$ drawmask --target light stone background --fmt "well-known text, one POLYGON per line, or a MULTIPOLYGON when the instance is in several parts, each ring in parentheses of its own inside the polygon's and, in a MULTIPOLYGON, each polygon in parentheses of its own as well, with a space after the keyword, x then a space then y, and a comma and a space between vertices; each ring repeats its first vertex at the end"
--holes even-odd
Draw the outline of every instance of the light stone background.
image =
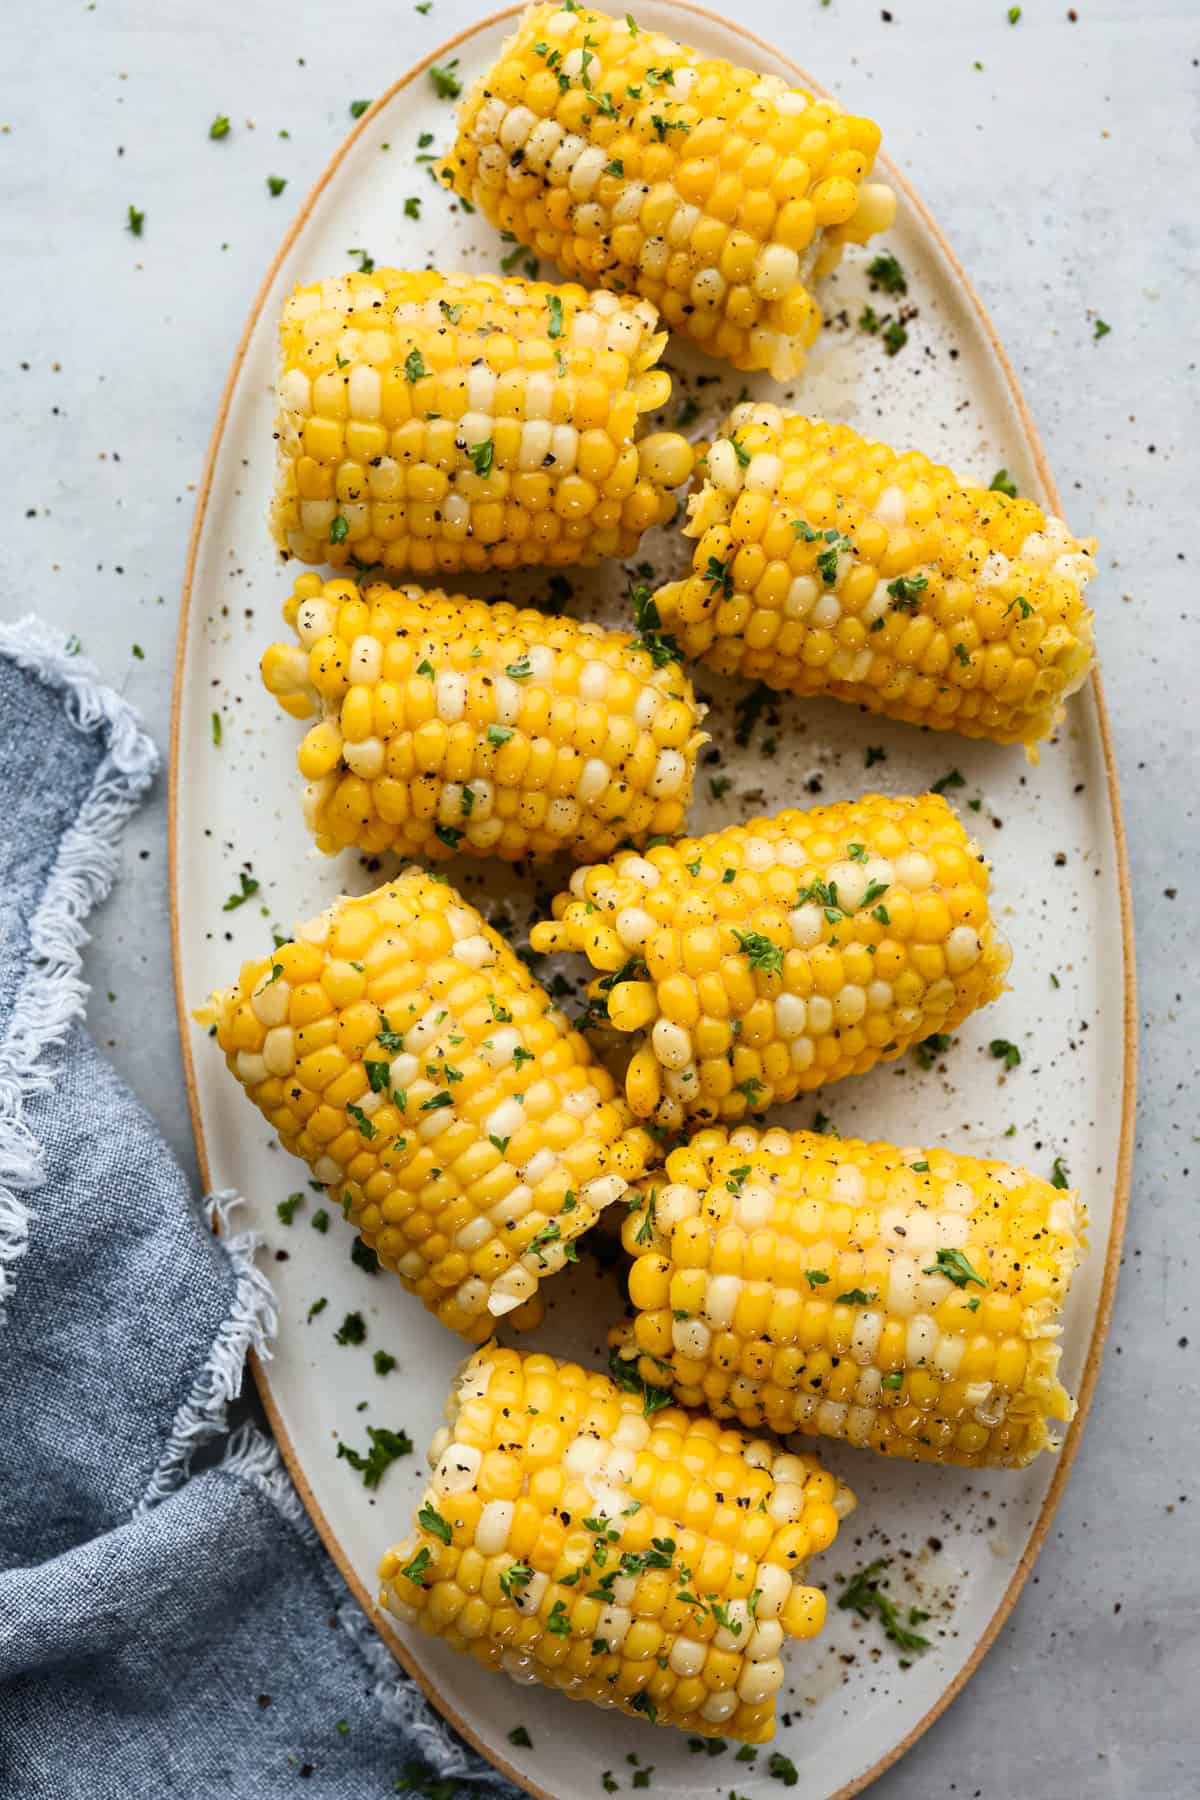
MULTIPOLYGON (((1015 25, 1001 0, 831 0, 740 0, 735 13, 884 125, 885 143, 941 221, 996 321, 1043 433, 1072 524, 1099 535, 1098 629, 1128 826, 1140 954, 1141 1092, 1132 1211, 1114 1322, 1088 1433, 1038 1568, 984 1667, 946 1717, 874 1791, 884 1800, 1191 1800, 1200 1793, 1200 1451, 1195 1411, 1200 1344, 1200 1113, 1191 1085, 1197 1070, 1197 783, 1200 743, 1196 520, 1197 252, 1195 185, 1200 7, 1196 0, 1081 0, 1075 22, 1060 0, 1027 0, 1015 25)), ((412 61, 480 15, 481 0, 436 0, 428 16, 377 0, 101 0, 31 6, 0 5, 0 362, 4 617, 34 610, 79 638, 106 678, 136 704, 165 752, 178 602, 195 487, 228 362, 257 286, 293 210, 349 126, 349 100, 371 97, 412 61), (147 215, 140 241, 123 228, 130 202, 147 215), (234 122, 223 143, 206 135, 218 111, 234 122), (287 177, 286 193, 270 198, 267 176, 287 177)), ((122 880, 97 922, 89 959, 92 1028, 190 1169, 194 1167, 171 991, 166 855, 166 780, 126 835, 122 880)))

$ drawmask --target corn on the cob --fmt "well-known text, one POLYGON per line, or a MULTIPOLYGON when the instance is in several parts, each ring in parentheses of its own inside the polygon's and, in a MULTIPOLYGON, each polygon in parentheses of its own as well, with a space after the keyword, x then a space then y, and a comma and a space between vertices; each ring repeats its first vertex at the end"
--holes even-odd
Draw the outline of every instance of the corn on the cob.
POLYGON ((277 476, 271 524, 277 547, 305 562, 426 572, 583 563, 632 554, 643 531, 672 517, 675 489, 692 473, 693 450, 680 435, 663 431, 638 439, 639 417, 667 400, 671 378, 655 366, 666 341, 649 301, 519 280, 384 269, 354 273, 297 290, 285 306, 281 329, 277 476))
POLYGON ((448 1326, 474 1341, 488 1336, 497 1317, 522 1309, 517 1325, 536 1323, 538 1282, 574 1258, 572 1244, 645 1166, 651 1142, 615 1095, 612 1080, 506 943, 443 880, 413 869, 367 896, 341 899, 267 956, 244 963, 237 986, 214 994, 201 1022, 212 1022, 230 1068, 291 1152, 304 1159, 382 1262, 448 1326))
POLYGON ((536 5, 526 11, 495 66, 475 83, 461 107, 456 144, 441 169, 442 177, 497 225, 578 280, 631 290, 655 303, 668 327, 743 370, 765 369, 780 381, 797 375, 821 321, 809 284, 837 264, 846 241, 861 242, 892 223, 896 204, 890 188, 864 183, 879 144, 879 128, 780 80, 710 58, 659 33, 587 8, 536 5))
POLYGON ((306 572, 283 609, 300 645, 271 645, 261 664, 265 685, 294 718, 321 714, 299 750, 306 820, 321 850, 333 853, 351 844, 371 854, 390 849, 429 860, 461 851, 512 858, 568 851, 580 859, 601 859, 622 840, 679 832, 686 816, 697 750, 705 739, 690 682, 677 661, 661 661, 627 635, 513 606, 379 585, 362 590, 346 578, 325 582, 306 572))
POLYGON ((808 1556, 829 1546, 854 1497, 810 1455, 795 1455, 670 1406, 668 1395, 623 1370, 622 1383, 549 1357, 487 1347, 470 1357, 447 1404, 449 1426, 438 1431, 429 1450, 434 1474, 410 1537, 383 1557, 381 1602, 397 1615, 522 1683, 540 1681, 569 1695, 702 1734, 762 1742, 772 1736, 784 1638, 814 1637, 824 1622, 824 1594, 803 1584, 808 1556))
POLYGON ((1094 539, 1080 540, 1035 504, 971 484, 916 452, 899 454, 850 430, 762 405, 741 405, 708 452, 705 479, 690 500, 686 533, 698 539, 691 576, 661 589, 655 598, 664 627, 691 656, 701 656, 715 668, 802 695, 827 694, 907 722, 1034 748, 1062 716, 1063 701, 1085 681, 1093 653, 1092 622, 1084 591, 1094 572, 1094 539))
POLYGON ((625 1089, 634 1113, 675 1129, 688 1117, 736 1119, 901 1054, 914 1043, 953 1026, 1001 991, 1010 956, 988 913, 988 865, 944 799, 932 794, 919 798, 865 797, 859 801, 780 815, 578 869, 553 904, 555 919, 533 927, 534 949, 582 951, 602 974, 589 989, 594 1005, 618 1031, 638 1034, 625 1089))
POLYGON ((620 1350, 651 1380, 670 1380, 677 1398, 748 1426, 840 1438, 891 1456, 972 1466, 1022 1466, 1054 1443, 1047 1422, 1070 1419, 1074 1406, 1058 1379, 1060 1313, 1084 1245, 1086 1214, 1076 1195, 1020 1169, 939 1149, 900 1149, 804 1132, 706 1129, 668 1157, 664 1176, 645 1182, 621 1229, 633 1262, 628 1287, 638 1315, 620 1350))

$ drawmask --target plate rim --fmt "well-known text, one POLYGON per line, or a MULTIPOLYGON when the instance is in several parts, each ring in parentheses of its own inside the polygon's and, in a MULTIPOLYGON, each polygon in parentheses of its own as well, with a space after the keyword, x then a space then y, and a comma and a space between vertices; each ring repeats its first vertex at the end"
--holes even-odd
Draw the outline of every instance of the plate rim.
MULTIPOLYGON (((1119 782, 1099 659, 1090 676, 1105 774, 1118 889, 1122 962, 1123 1077, 1109 1244, 1089 1344, 1078 1386, 1076 1413, 1058 1455, 1057 1466, 1022 1555, 966 1662, 906 1734, 870 1767, 830 1795, 828 1800, 852 1800, 905 1755, 956 1699, 978 1669, 1013 1610, 1046 1539, 1068 1481, 1090 1412, 1110 1324, 1128 1215, 1136 1110, 1138 1058, 1136 960, 1128 855, 1119 782)), ((331 155, 292 220, 255 294, 222 390, 198 486, 185 564, 177 630, 168 757, 168 893, 176 1018, 190 1119, 203 1186, 210 1190, 211 1174, 195 1074, 189 1005, 183 987, 179 894, 183 848, 179 842, 181 718, 192 593, 199 548, 230 408, 245 358, 279 270, 326 186, 379 112, 435 62, 470 39, 526 10, 523 0, 484 15, 428 52, 380 94, 331 155)), ((247 1357, 259 1396, 292 1481, 317 1532, 356 1601, 390 1652, 448 1723, 494 1767, 535 1800, 563 1800, 487 1746, 400 1639, 357 1574, 311 1488, 277 1407, 264 1361, 251 1348, 247 1357)), ((1014 368, 988 311, 936 219, 896 163, 883 154, 877 162, 937 244, 994 353, 1047 500, 1061 514, 1061 501, 1042 441, 1014 368)), ((665 0, 676 10, 733 31, 745 42, 777 59, 808 92, 827 93, 793 58, 756 32, 692 0, 665 0)))

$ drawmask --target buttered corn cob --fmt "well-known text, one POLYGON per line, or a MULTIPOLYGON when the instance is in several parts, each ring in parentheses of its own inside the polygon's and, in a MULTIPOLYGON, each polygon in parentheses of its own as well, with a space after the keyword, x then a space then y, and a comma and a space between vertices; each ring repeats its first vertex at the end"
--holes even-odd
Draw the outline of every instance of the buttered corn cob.
POLYGON ((515 1324, 536 1323, 538 1282, 574 1257, 573 1242, 645 1166, 650 1140, 631 1120, 608 1075, 505 942, 443 881, 413 869, 365 897, 341 899, 267 956, 244 963, 237 986, 215 994, 200 1020, 213 1023, 230 1068, 291 1151, 304 1160, 366 1242, 441 1321, 470 1339, 486 1338, 498 1317, 523 1309, 515 1324))
POLYGON ((1047 1422, 1069 1420, 1075 1407, 1057 1378, 1061 1310, 1084 1245, 1086 1215, 1078 1197, 1018 1168, 935 1149, 900 1149, 804 1132, 706 1129, 667 1158, 665 1176, 645 1181, 622 1226, 637 1321, 620 1332, 621 1354, 653 1381, 669 1380, 678 1399, 748 1426, 840 1438, 891 1456, 972 1466, 1022 1466, 1053 1443, 1047 1422))
POLYGON ((651 653, 627 635, 513 606, 378 585, 360 591, 353 581, 303 574, 283 611, 300 643, 271 645, 262 661, 264 683, 294 718, 321 714, 299 750, 306 820, 321 850, 400 851, 430 860, 460 850, 512 858, 568 850, 580 859, 605 856, 623 839, 676 833, 684 823, 698 748, 705 740, 690 682, 674 659, 656 666, 651 653))
POLYGON ((383 1557, 381 1600, 393 1613, 523 1683, 539 1681, 569 1695, 698 1733, 761 1742, 772 1737, 784 1639, 813 1637, 824 1623, 825 1595, 803 1583, 808 1557, 830 1545, 854 1497, 810 1455, 795 1455, 669 1405, 669 1395, 623 1370, 622 1383, 552 1358, 486 1346, 466 1362, 429 1452, 433 1473, 411 1536, 383 1557))
POLYGON ((989 915, 987 864, 944 799, 870 797, 752 822, 575 870, 568 893, 555 897, 553 921, 538 923, 530 936, 537 951, 580 950, 601 973, 589 990, 594 1005, 618 1031, 636 1034, 625 1089, 634 1113, 673 1130, 689 1117, 736 1119, 898 1055, 932 1033, 948 1030, 1000 992, 1011 956, 989 915))
POLYGON ((1026 746, 1032 756, 1063 714, 1063 701, 1084 682, 1092 662, 1092 617, 1084 593, 1094 573, 1094 539, 1081 540, 1032 502, 970 484, 917 452, 897 453, 849 429, 758 404, 738 406, 708 453, 704 479, 690 500, 686 533, 698 540, 690 576, 661 589, 655 598, 663 624, 690 656, 701 656, 716 669, 802 695, 827 694, 910 723, 1026 746))
POLYGON ((669 431, 638 438, 639 416, 660 406, 670 394, 670 377, 655 367, 666 340, 648 300, 522 280, 381 269, 298 288, 283 310, 278 397, 277 474, 271 526, 278 549, 305 562, 419 572, 583 563, 632 554, 643 531, 672 517, 675 489, 691 474, 693 454, 685 439, 669 431))
POLYGON ((668 327, 743 370, 765 369, 781 381, 797 375, 821 321, 809 284, 837 264, 846 241, 861 242, 891 224, 896 206, 891 189, 865 182, 880 142, 878 127, 781 80, 710 58, 659 33, 586 7, 528 7, 495 66, 475 83, 462 104, 456 142, 441 171, 444 179, 496 224, 579 280, 636 292, 655 303, 668 327))

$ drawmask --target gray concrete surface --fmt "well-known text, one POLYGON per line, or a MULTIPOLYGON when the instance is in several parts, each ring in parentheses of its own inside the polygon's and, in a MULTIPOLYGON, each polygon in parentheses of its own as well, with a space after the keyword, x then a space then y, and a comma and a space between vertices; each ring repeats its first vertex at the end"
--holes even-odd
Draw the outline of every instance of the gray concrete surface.
MULTIPOLYGON (((1077 20, 1059 0, 1028 0, 1014 25, 1002 0, 831 0, 740 0, 735 12, 884 124, 885 142, 935 211, 991 309, 1042 429, 1071 517, 1101 539, 1098 626, 1127 816, 1140 953, 1141 1097, 1132 1213, 1114 1323, 1093 1417, 1067 1494, 1033 1579, 980 1674, 942 1722, 874 1790, 882 1799, 1187 1800, 1200 1793, 1200 1442, 1193 1412, 1200 1366, 1200 1127, 1195 1096, 1200 960, 1192 914, 1200 884, 1196 807, 1200 741, 1196 519, 1197 210, 1194 196, 1200 14, 1194 0, 1080 0, 1077 20)), ((436 0, 428 15, 367 0, 211 0, 199 7, 168 0, 52 0, 44 9, 0 8, 0 212, 3 528, 1 617, 33 609, 78 637, 166 748, 178 598, 194 493, 219 391, 250 300, 291 212, 348 126, 348 106, 479 15, 478 0, 436 0), (124 229, 130 204, 146 213, 141 239, 124 229), (215 114, 233 119, 228 140, 208 141, 215 114), (286 193, 270 197, 267 176, 287 177, 286 193)), ((123 877, 95 929, 91 1026, 187 1164, 194 1167, 171 1001, 164 782, 126 837, 123 877)))

